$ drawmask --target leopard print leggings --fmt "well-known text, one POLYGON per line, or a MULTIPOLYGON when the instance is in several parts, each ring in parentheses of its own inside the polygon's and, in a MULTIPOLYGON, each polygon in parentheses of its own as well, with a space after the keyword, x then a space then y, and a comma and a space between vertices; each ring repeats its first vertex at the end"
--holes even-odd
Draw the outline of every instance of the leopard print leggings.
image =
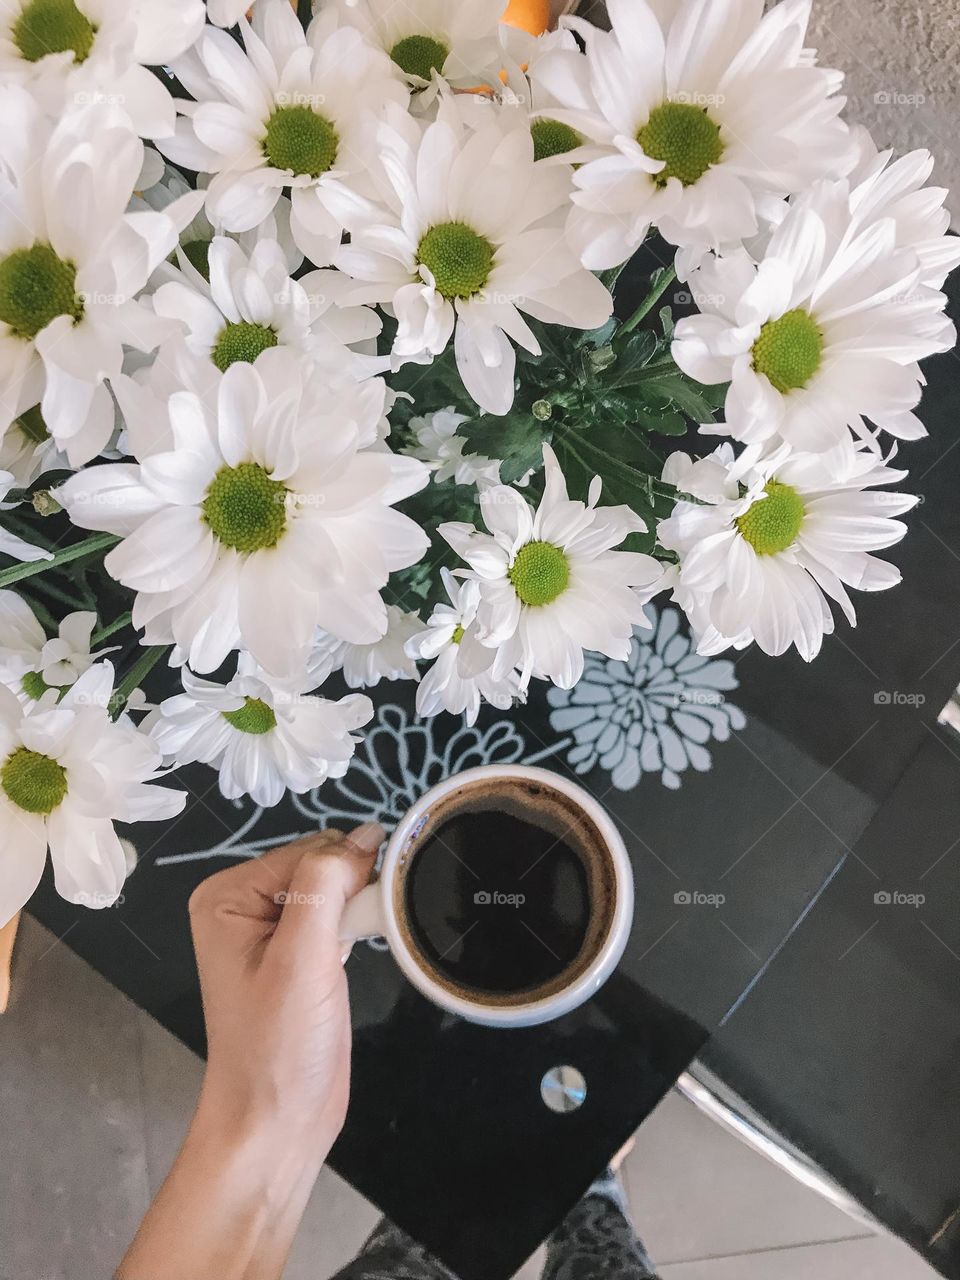
MULTIPOLYGON (((608 1170, 592 1187, 547 1241, 547 1256, 541 1280, 598 1280, 602 1277, 616 1277, 620 1280, 656 1280, 654 1268, 631 1226, 620 1184, 608 1170)), ((333 1280, 458 1280, 449 1270, 391 1222, 383 1220, 375 1230, 358 1257, 337 1275, 333 1280)))

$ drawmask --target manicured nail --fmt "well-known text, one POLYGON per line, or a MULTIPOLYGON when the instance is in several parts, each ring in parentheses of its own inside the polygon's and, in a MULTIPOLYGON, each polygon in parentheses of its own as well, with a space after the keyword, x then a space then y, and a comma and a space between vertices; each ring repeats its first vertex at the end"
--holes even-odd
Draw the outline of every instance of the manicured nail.
POLYGON ((367 855, 375 853, 386 838, 386 832, 380 824, 375 822, 367 822, 356 827, 348 835, 347 840, 361 853, 367 855))

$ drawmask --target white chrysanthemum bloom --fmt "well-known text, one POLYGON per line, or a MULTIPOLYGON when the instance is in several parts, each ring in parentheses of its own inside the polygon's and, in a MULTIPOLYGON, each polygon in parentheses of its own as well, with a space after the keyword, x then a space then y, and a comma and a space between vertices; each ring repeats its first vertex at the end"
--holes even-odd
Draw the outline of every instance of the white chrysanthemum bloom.
POLYGON ((878 151, 870 133, 860 125, 852 130, 858 149, 857 165, 849 176, 852 221, 860 227, 884 218, 893 218, 896 224, 896 243, 898 248, 909 248, 917 254, 921 265, 921 283, 936 289, 941 288, 947 276, 960 262, 960 237, 948 234, 951 214, 943 207, 948 192, 946 188, 925 186, 933 170, 935 160, 928 150, 918 149, 892 161, 893 150, 878 151))
POLYGON ((387 605, 387 630, 382 638, 371 644, 352 644, 323 631, 318 633, 313 651, 308 662, 306 688, 319 688, 332 673, 341 670, 346 684, 352 689, 373 687, 383 679, 392 681, 418 678, 416 663, 405 652, 405 644, 422 626, 419 616, 392 605, 387 605))
MULTIPOLYGON (((804 48, 811 0, 784 0, 762 16, 759 0, 680 0, 667 6, 654 0, 608 0, 613 31, 604 32, 579 19, 566 20, 585 40, 594 96, 613 135, 607 155, 577 170, 569 232, 585 264, 596 270, 616 266, 630 257, 654 225, 670 243, 692 250, 733 247, 758 231, 757 209, 772 198, 802 190, 827 171, 840 175, 853 163, 849 133, 839 116, 845 100, 835 95, 843 80, 839 72, 816 67, 813 52, 804 48)), ((568 90, 571 106, 579 99, 575 83, 568 90)))
POLYGON ((52 688, 62 690, 73 684, 100 658, 111 651, 111 647, 91 654, 91 637, 98 618, 94 612, 82 611, 69 614, 60 622, 57 636, 49 639, 27 602, 13 590, 0 590, 0 681, 9 686, 25 702, 39 700, 52 688))
POLYGON ((132 619, 147 644, 176 643, 176 658, 203 673, 215 670, 231 650, 244 648, 277 677, 302 675, 318 626, 352 643, 372 643, 387 631, 386 607, 380 595, 391 573, 419 561, 429 545, 426 533, 391 506, 424 486, 430 474, 421 462, 374 449, 386 391, 381 379, 331 386, 326 377, 306 369, 288 352, 270 348, 255 364, 235 363, 221 377, 215 402, 184 391, 167 401, 172 448, 146 456, 137 463, 100 466, 71 477, 57 493, 76 525, 124 535, 103 561, 109 574, 137 593, 132 619))
POLYGON ((229 800, 248 795, 258 804, 267 807, 278 804, 287 791, 300 794, 346 772, 359 739, 353 732, 370 720, 374 709, 369 699, 356 693, 335 701, 304 694, 297 684, 279 684, 261 670, 248 654, 239 655, 237 674, 225 685, 201 679, 184 666, 181 675, 184 692, 165 700, 149 719, 149 734, 168 762, 182 765, 198 761, 218 769, 220 790, 229 800))
MULTIPOLYGON (((28 562, 53 558, 53 554, 49 551, 31 544, 2 527, 0 522, 0 553, 22 562, 28 562)), ((4 500, 9 492, 17 483, 12 473, 0 470, 0 512, 11 508, 16 503, 5 503, 4 500)))
POLYGON ((203 0, 165 0, 161 6, 149 0, 0 0, 0 81, 23 84, 51 115, 59 115, 71 104, 107 103, 122 106, 137 134, 152 138, 174 133, 175 105, 166 85, 147 69, 182 55, 198 37, 204 25, 203 0))
POLYGON ((399 322, 393 352, 396 361, 426 361, 444 351, 454 333, 458 369, 468 393, 489 413, 506 415, 514 400, 515 351, 511 340, 538 356, 541 347, 520 311, 545 322, 589 330, 604 323, 613 310, 609 292, 594 275, 583 269, 566 244, 560 223, 567 204, 567 170, 535 164, 531 135, 524 129, 502 130, 495 121, 471 131, 455 113, 446 113, 423 131, 410 115, 397 109, 377 131, 377 146, 384 170, 383 194, 387 203, 377 221, 356 230, 337 256, 337 266, 368 286, 358 288, 356 300, 391 304, 399 322))
POLYGON ((113 668, 107 661, 90 668, 64 695, 59 703, 25 710, 12 691, 0 685, 0 926, 11 918, 30 899, 42 875, 49 845, 58 893, 71 902, 96 908, 109 906, 117 899, 126 876, 126 858, 112 823, 167 819, 183 811, 187 793, 148 784, 160 775, 161 753, 123 714, 114 723, 108 710, 113 687, 113 668))
POLYGON ((451 479, 458 485, 471 485, 482 487, 500 483, 500 461, 479 455, 463 454, 465 440, 457 434, 458 428, 469 419, 450 407, 410 420, 409 426, 416 436, 418 444, 407 449, 408 454, 421 460, 429 466, 437 483, 443 483, 451 479))
MULTIPOLYGON (((130 206, 130 210, 151 209, 162 211, 181 196, 195 189, 153 149, 145 148, 144 163, 130 206)), ((248 232, 238 233, 232 237, 246 254, 251 254, 259 240, 275 240, 281 245, 289 274, 293 275, 303 263, 304 256, 294 243, 290 229, 291 204, 287 197, 280 196, 271 214, 248 232)), ((176 251, 176 260, 180 270, 194 283, 196 275, 209 284, 209 247, 217 232, 202 206, 182 229, 176 251)), ((165 260, 157 269, 154 278, 158 283, 164 278, 177 279, 176 268, 165 260)), ((205 174, 198 185, 205 190, 205 174)))
POLYGON ((114 429, 114 406, 104 380, 121 373, 124 346, 153 350, 171 328, 135 299, 157 264, 173 250, 179 229, 203 197, 191 193, 162 212, 125 212, 141 167, 143 146, 116 111, 100 106, 77 108, 52 123, 21 87, 0 89, 0 114, 5 126, 0 137, 0 421, 8 421, 42 400, 43 421, 74 467, 94 458, 106 445, 114 429))
POLYGON ((56 469, 70 469, 68 461, 49 434, 38 404, 24 411, 10 422, 5 431, 0 431, 0 469, 13 475, 15 487, 26 488, 42 473, 56 469))
POLYGON ((498 677, 492 670, 496 656, 495 651, 480 642, 477 614, 481 599, 481 586, 473 580, 458 582, 448 570, 442 569, 442 578, 450 603, 436 605, 426 627, 408 640, 407 651, 411 658, 431 661, 432 665, 423 675, 417 693, 416 709, 420 716, 430 717, 445 709, 455 715, 464 714, 468 726, 475 724, 482 704, 485 700, 501 710, 507 710, 524 697, 518 670, 508 670, 498 677))
POLYGON ((497 93, 505 119, 514 113, 533 134, 535 159, 544 163, 580 165, 607 155, 616 133, 602 114, 593 93, 589 64, 572 32, 564 28, 534 36, 519 28, 503 23, 500 29, 504 58, 504 88, 497 93))
POLYGON ((209 246, 209 283, 188 266, 159 287, 152 297, 156 314, 186 326, 186 347, 195 355, 212 362, 221 373, 238 361, 253 363, 262 351, 280 346, 304 361, 320 365, 334 375, 343 375, 354 366, 359 379, 373 371, 370 359, 349 348, 374 340, 383 325, 378 314, 367 306, 338 306, 336 299, 348 284, 336 271, 314 271, 295 281, 291 278, 282 246, 274 240, 261 239, 248 255, 230 238, 218 235, 209 246))
POLYGON ((945 295, 919 282, 920 264, 916 252, 899 246, 895 219, 851 220, 848 183, 821 182, 807 195, 799 198, 772 234, 764 258, 756 265, 743 250, 708 262, 690 275, 690 288, 702 313, 678 321, 672 346, 673 357, 684 372, 704 383, 730 382, 723 423, 705 430, 755 444, 779 435, 799 450, 829 449, 847 435, 848 426, 862 434, 861 416, 899 437, 914 438, 927 433, 912 411, 920 400, 923 378, 917 362, 929 354, 949 350, 957 339, 953 325, 944 313, 945 295))
POLYGON ((614 550, 630 533, 646 531, 644 520, 626 506, 597 507, 601 491, 600 476, 592 480, 587 504, 569 499, 564 475, 551 448, 544 445, 545 492, 535 512, 515 489, 498 485, 480 493, 480 506, 489 534, 457 521, 439 526, 438 531, 470 566, 465 576, 479 582, 481 597, 476 615, 481 642, 498 650, 493 673, 498 677, 519 666, 522 685, 525 689, 532 675, 549 679, 565 689, 573 686, 583 672, 584 650, 597 651, 611 658, 625 658, 629 652, 633 626, 650 627, 642 606, 662 587, 663 567, 649 555, 614 550))
MULTIPOLYGON (((435 75, 460 88, 470 88, 490 82, 499 73, 498 40, 499 21, 504 8, 504 0, 418 0, 415 4, 399 3, 395 0, 333 0, 343 21, 359 28, 369 42, 383 49, 413 89, 419 89, 432 83, 435 75)), ((315 0, 314 11, 320 7, 315 0)))
POLYGON ((379 113, 388 101, 405 108, 409 95, 384 52, 369 45, 355 27, 337 27, 338 14, 326 8, 304 32, 288 0, 257 0, 252 27, 241 19, 243 49, 224 31, 208 26, 195 47, 171 67, 196 101, 178 101, 177 136, 157 144, 174 163, 213 176, 206 191, 206 209, 212 224, 234 233, 252 230, 273 210, 284 188, 291 188, 291 231, 296 244, 317 267, 330 264, 345 227, 366 205, 360 193, 370 159, 368 115, 379 113))
POLYGON ((899 543, 907 527, 896 518, 918 502, 913 495, 871 489, 900 482, 907 473, 889 468, 873 451, 855 451, 848 443, 825 454, 800 454, 781 446, 738 481, 730 478, 736 463, 731 445, 724 444, 709 457, 693 464, 687 454, 673 454, 666 464, 662 478, 698 501, 680 498, 671 515, 657 526, 659 543, 678 554, 679 564, 672 585, 699 638, 699 651, 708 655, 755 641, 764 652, 777 657, 794 644, 804 660, 811 661, 835 626, 828 599, 838 603, 852 626, 857 621, 846 587, 864 591, 886 590, 901 581, 898 568, 868 553, 899 543))

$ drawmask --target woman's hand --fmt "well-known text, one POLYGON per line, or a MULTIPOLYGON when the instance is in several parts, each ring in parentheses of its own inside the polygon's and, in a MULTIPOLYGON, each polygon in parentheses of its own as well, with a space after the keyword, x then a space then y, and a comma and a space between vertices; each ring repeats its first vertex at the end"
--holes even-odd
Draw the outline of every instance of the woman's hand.
POLYGON ((269 1280, 280 1275, 313 1182, 344 1121, 349 1094, 350 1020, 338 927, 345 903, 367 882, 384 832, 370 823, 347 835, 326 831, 209 877, 194 894, 189 905, 208 1036, 208 1063, 197 1111, 182 1150, 117 1275, 124 1280, 182 1280, 216 1275, 218 1280, 269 1280))

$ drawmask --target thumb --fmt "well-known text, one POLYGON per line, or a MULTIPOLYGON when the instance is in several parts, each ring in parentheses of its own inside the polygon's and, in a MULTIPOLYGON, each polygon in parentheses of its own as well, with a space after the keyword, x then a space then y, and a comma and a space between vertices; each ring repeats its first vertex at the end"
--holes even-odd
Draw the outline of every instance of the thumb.
POLYGON ((377 823, 365 823, 339 840, 320 846, 304 855, 294 872, 272 943, 274 950, 296 952, 298 959, 323 963, 334 958, 339 966, 342 947, 339 941, 340 921, 346 902, 367 884, 374 866, 378 849, 385 839, 384 829, 377 823))

